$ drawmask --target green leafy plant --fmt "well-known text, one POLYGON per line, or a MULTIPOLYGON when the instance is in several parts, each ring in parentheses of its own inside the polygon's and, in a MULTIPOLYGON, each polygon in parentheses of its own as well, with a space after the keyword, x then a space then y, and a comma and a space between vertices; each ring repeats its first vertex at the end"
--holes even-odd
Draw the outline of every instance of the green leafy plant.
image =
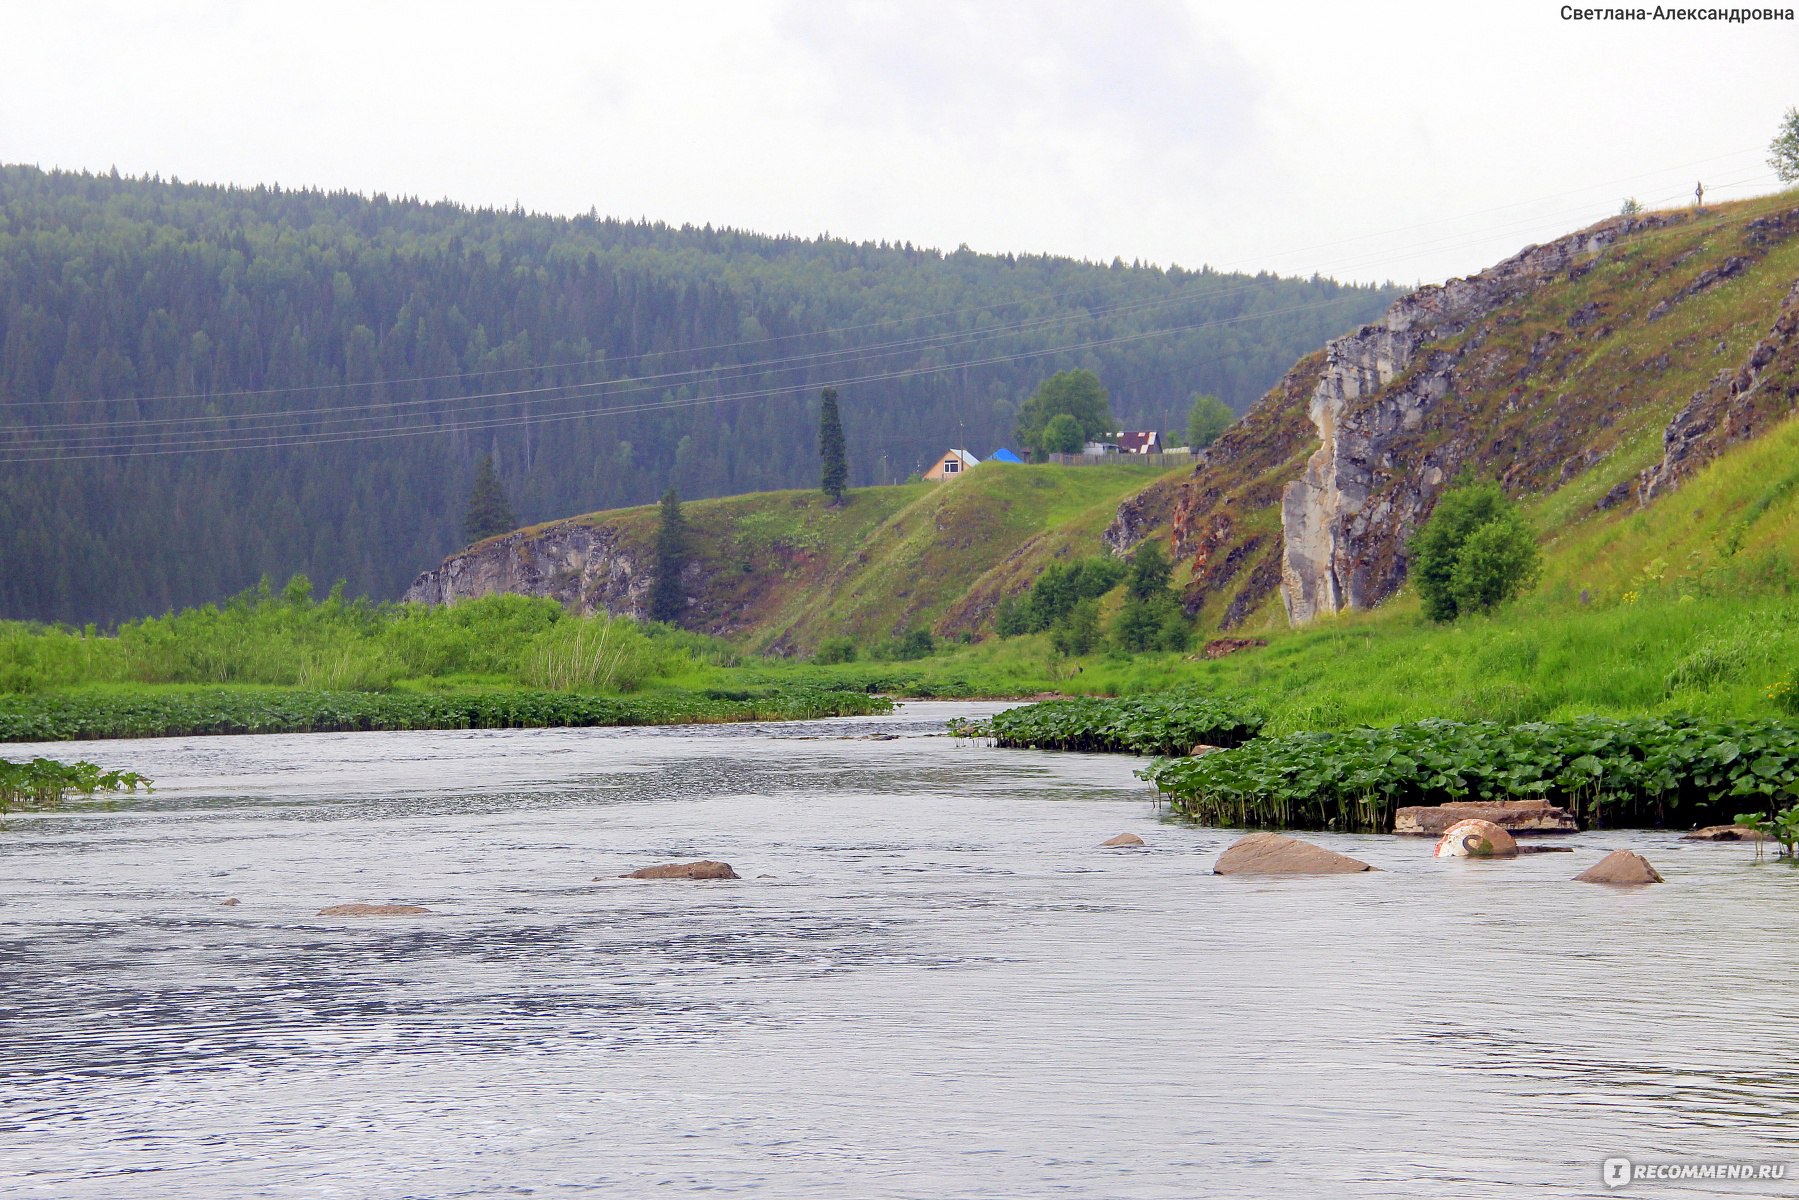
POLYGON ((102 792, 134 792, 141 788, 151 790, 151 780, 136 772, 107 770, 87 761, 68 763, 40 757, 22 762, 0 759, 0 817, 10 811, 55 808, 72 795, 90 798, 102 792))
POLYGON ((1446 490, 1429 519, 1409 543, 1411 578, 1421 598, 1426 616, 1435 621, 1450 621, 1465 613, 1488 611, 1516 595, 1535 581, 1541 558, 1528 523, 1494 482, 1469 482, 1446 490))

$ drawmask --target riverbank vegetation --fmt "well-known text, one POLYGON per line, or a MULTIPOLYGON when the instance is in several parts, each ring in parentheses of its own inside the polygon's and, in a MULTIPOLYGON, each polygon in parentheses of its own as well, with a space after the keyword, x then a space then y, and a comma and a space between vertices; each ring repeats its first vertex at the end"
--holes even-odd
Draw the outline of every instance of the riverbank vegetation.
POLYGON ((0 818, 12 811, 57 808, 72 796, 91 798, 103 792, 136 792, 140 787, 150 791, 151 781, 137 772, 104 769, 94 763, 82 761, 66 763, 40 757, 20 762, 0 759, 0 818))
POLYGON ((0 741, 25 741, 220 733, 618 725, 786 719, 885 712, 891 704, 865 688, 819 679, 745 681, 731 677, 739 653, 723 642, 667 626, 601 617, 573 618, 552 601, 500 595, 445 608, 346 601, 337 590, 320 601, 302 576, 277 591, 265 583, 226 602, 125 624, 116 633, 0 623, 0 741))
POLYGON ((1590 717, 1570 721, 1513 725, 1427 721, 1389 727, 1292 734, 1252 740, 1238 748, 1190 758, 1160 760, 1139 773, 1167 795, 1178 813, 1206 824, 1390 832, 1396 807, 1457 801, 1550 798, 1570 808, 1583 826, 1687 826, 1727 823, 1746 810, 1772 814, 1799 799, 1799 730, 1780 722, 1674 718, 1618 719, 1590 717))

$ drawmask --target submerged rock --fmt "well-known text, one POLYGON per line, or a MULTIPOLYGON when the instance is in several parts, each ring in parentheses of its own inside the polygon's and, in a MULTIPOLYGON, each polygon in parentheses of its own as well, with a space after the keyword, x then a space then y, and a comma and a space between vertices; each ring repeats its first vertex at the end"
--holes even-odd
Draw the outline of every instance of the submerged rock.
POLYGON ((407 916, 428 914, 431 910, 422 906, 398 904, 347 903, 329 906, 320 910, 318 916, 376 917, 381 916, 407 916))
POLYGON ((641 879, 726 880, 735 880, 740 878, 729 863, 712 860, 701 860, 687 863, 671 863, 643 868, 625 875, 620 878, 641 879))
POLYGON ((1754 842, 1770 840, 1767 834, 1762 831, 1739 825, 1714 825, 1693 830, 1683 835, 1682 840, 1711 841, 1725 841, 1729 842, 1746 841, 1754 842))
POLYGON ((1140 847, 1146 844, 1140 836, 1129 832, 1122 832, 1100 844, 1102 848, 1109 847, 1140 847))
POLYGON ((1438 841, 1434 852, 1436 857, 1505 858, 1518 856, 1518 845, 1509 832, 1488 821, 1468 818, 1450 826, 1438 841))
POLYGON ((234 897, 224 899, 221 903, 224 906, 238 906, 241 902, 238 898, 234 897))
POLYGON ((1641 855, 1629 850, 1619 849, 1609 853, 1597 863, 1575 877, 1575 881, 1625 886, 1632 886, 1665 882, 1654 867, 1641 855))
POLYGON ((1406 806, 1395 810, 1394 834, 1425 836, 1439 836, 1451 826, 1461 821, 1472 819, 1486 821, 1515 835, 1522 833, 1571 833, 1579 831, 1576 821, 1570 810, 1549 804, 1545 799, 1481 802, 1454 802, 1431 806, 1406 806))
POLYGON ((1214 873, 1221 875, 1313 875, 1356 873, 1379 870, 1371 865, 1354 858, 1275 833, 1253 833, 1241 837, 1223 852, 1214 867, 1214 873))

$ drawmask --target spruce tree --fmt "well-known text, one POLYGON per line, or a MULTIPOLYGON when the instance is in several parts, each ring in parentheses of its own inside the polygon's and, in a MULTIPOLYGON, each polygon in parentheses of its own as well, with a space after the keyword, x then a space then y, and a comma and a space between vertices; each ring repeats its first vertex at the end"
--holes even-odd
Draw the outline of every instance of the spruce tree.
POLYGON ((821 489, 833 505, 842 504, 847 480, 847 468, 844 437, 838 403, 838 394, 835 388, 825 388, 822 393, 820 414, 819 441, 821 460, 821 489))
POLYGON ((677 491, 671 485, 661 498, 656 545, 656 569, 650 599, 650 619, 677 625, 687 605, 681 579, 688 557, 685 521, 677 491))
POLYGON ((480 464, 470 494, 463 524, 464 538, 470 544, 516 529, 519 523, 507 500, 491 454, 487 454, 480 464))

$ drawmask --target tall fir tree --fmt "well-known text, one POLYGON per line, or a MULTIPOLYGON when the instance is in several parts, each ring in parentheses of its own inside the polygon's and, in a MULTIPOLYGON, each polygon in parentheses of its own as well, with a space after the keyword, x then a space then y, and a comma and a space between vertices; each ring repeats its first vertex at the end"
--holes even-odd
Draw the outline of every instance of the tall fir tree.
POLYGON ((463 524, 464 538, 470 544, 516 529, 519 523, 508 501, 490 453, 484 457, 478 469, 470 494, 463 524))
POLYGON ((822 391, 819 432, 819 444, 821 459, 821 489, 834 505, 842 503, 847 482, 847 467, 844 437, 836 389, 827 387, 822 391))
POLYGON ((653 620, 678 625, 686 607, 686 598, 681 579, 688 557, 686 525, 677 490, 670 486, 660 500, 659 522, 656 540, 656 570, 651 592, 649 617, 653 620))

